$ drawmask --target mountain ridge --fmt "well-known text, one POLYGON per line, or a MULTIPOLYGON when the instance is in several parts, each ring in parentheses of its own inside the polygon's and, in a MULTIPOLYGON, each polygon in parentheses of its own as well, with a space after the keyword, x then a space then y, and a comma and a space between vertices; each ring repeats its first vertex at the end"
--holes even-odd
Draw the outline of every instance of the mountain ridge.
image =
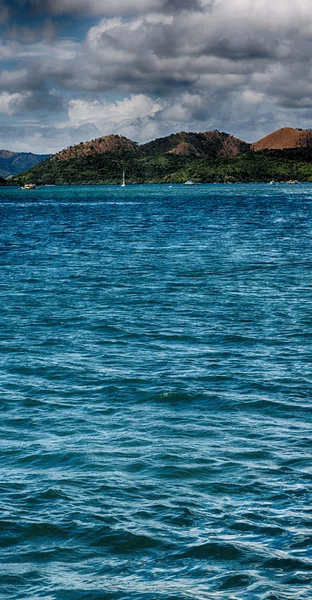
POLYGON ((226 181, 257 181, 299 179, 312 181, 312 131, 283 128, 251 144, 237 138, 228 133, 216 130, 197 133, 193 132, 178 132, 140 145, 126 137, 113 134, 85 142, 66 148, 12 180, 13 185, 29 182, 48 184, 114 184, 120 183, 122 170, 126 169, 127 183, 155 183, 182 182, 189 178, 199 182, 226 181))
POLYGON ((307 147, 312 145, 312 130, 305 130, 297 128, 283 127, 251 143, 247 142, 228 133, 215 130, 200 132, 190 132, 182 131, 165 136, 140 144, 118 134, 111 134, 80 143, 63 149, 52 156, 53 159, 68 160, 86 155, 99 154, 121 150, 128 150, 137 153, 141 152, 150 155, 170 153, 178 155, 204 157, 221 156, 235 157, 242 152, 268 150, 279 150, 292 148, 307 147))
POLYGON ((7 178, 11 176, 17 175, 45 160, 51 156, 51 154, 46 154, 42 155, 36 154, 29 152, 16 152, 4 149, 0 149, 0 177, 7 178))

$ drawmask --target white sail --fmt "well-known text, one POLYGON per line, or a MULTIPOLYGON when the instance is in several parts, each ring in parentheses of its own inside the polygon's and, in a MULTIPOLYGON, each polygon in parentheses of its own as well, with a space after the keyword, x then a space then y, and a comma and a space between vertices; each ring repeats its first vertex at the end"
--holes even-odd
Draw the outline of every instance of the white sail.
POLYGON ((121 187, 125 187, 126 183, 125 185, 125 172, 123 169, 123 173, 121 187))

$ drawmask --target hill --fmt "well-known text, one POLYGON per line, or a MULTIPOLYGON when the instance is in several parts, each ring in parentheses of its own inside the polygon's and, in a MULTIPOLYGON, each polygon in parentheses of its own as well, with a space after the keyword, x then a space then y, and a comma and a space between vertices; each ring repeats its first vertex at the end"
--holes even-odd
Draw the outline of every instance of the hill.
POLYGON ((36 165, 40 162, 46 159, 51 156, 50 154, 42 155, 38 155, 31 153, 17 152, 13 152, 6 150, 0 150, 0 176, 6 178, 13 175, 16 175, 36 165))
POLYGON ((116 135, 106 136, 65 149, 27 171, 13 178, 10 184, 21 185, 25 183, 69 185, 82 184, 120 184, 123 169, 125 169, 127 183, 181 183, 191 178, 198 182, 243 182, 297 179, 301 181, 312 181, 312 146, 309 142, 312 132, 284 128, 251 145, 224 132, 212 131, 200 133, 181 132, 140 145, 124 137, 116 135), (273 148, 268 147, 270 143, 273 148))
MULTIPOLYGON (((111 184, 120 182, 123 168, 125 168, 127 183, 135 183, 177 181, 182 181, 189 177, 193 176, 192 171, 199 160, 211 160, 232 158, 241 154, 250 152, 250 145, 224 132, 212 131, 201 133, 193 133, 181 132, 140 145, 124 137, 116 135, 110 135, 67 148, 56 154, 46 161, 15 178, 11 183, 20 185, 29 182, 52 184, 83 184, 106 183, 111 184)), ((207 180, 211 180, 214 174, 206 174, 207 180)))
POLYGON ((269 134, 251 145, 252 150, 257 152, 263 150, 269 149, 270 150, 279 150, 293 148, 304 148, 312 145, 312 130, 301 130, 288 127, 284 127, 269 134))
POLYGON ((66 148, 53 156, 51 160, 59 160, 66 161, 74 159, 82 158, 86 156, 90 156, 99 155, 111 152, 129 151, 138 154, 138 147, 136 143, 122 136, 116 135, 110 135, 85 142, 81 142, 80 144, 66 148))
POLYGON ((153 155, 169 153, 182 156, 192 156, 200 158, 206 157, 208 158, 223 157, 233 157, 245 152, 248 152, 250 148, 249 144, 229 134, 215 130, 199 133, 193 133, 181 132, 162 138, 157 139, 148 143, 144 144, 140 147, 142 152, 148 155, 153 155))

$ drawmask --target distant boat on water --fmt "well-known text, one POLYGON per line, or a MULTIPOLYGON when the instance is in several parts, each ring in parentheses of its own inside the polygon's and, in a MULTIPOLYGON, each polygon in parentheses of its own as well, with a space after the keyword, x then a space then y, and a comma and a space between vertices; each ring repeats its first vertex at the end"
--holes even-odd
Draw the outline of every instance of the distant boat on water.
POLYGON ((125 171, 123 170, 122 180, 121 187, 125 187, 126 186, 125 179, 125 171))
POLYGON ((184 185, 189 185, 189 186, 193 185, 197 185, 195 181, 194 183, 194 180, 190 179, 186 181, 184 185))
POLYGON ((21 187, 21 189, 26 190, 31 190, 36 189, 39 187, 35 184, 31 183, 25 183, 24 186, 21 187))

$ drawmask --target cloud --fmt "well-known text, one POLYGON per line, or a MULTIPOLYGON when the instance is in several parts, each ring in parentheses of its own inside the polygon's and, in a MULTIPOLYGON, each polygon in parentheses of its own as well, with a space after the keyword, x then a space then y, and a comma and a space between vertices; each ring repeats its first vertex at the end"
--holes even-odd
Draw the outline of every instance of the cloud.
POLYGON ((68 113, 71 124, 76 127, 85 124, 93 124, 102 136, 117 131, 124 136, 142 139, 142 131, 144 136, 155 132, 155 121, 156 115, 164 109, 164 104, 160 101, 154 100, 143 94, 137 94, 116 102, 106 102, 79 100, 71 100, 69 103, 69 109, 68 113))
POLYGON ((4 24, 8 22, 10 13, 9 8, 6 2, 0 1, 0 25, 4 24))
MULTIPOLYGON (((123 10, 132 8, 131 0, 108 1, 92 0, 87 2, 90 9, 105 10, 115 16, 104 18, 90 28, 84 41, 79 43, 69 39, 50 39, 45 44, 34 40, 30 44, 31 34, 35 37, 35 29, 12 27, 11 34, 20 41, 24 39, 25 43, 15 43, 13 51, 21 66, 29 72, 29 80, 38 86, 38 78, 66 90, 107 93, 113 91, 122 94, 147 94, 156 97, 189 91, 200 92, 206 90, 217 93, 221 90, 231 89, 240 93, 245 86, 252 86, 254 74, 270 73, 273 64, 310 63, 310 47, 309 40, 312 34, 307 26, 310 16, 312 22, 312 9, 306 0, 284 0, 283 8, 266 0, 233 0, 226 2, 205 3, 197 1, 179 4, 174 0, 144 0, 134 2, 138 16, 123 18, 123 10), (187 14, 180 8, 188 5, 187 14)), ((87 3, 82 0, 53 0, 54 11, 79 9, 87 3)), ((2 52, 13 50, 11 42, 2 52)), ((52 26, 51 34, 56 35, 52 26)))
POLYGON ((14 151, 19 151, 32 152, 38 154, 55 153, 65 147, 76 144, 83 140, 89 140, 99 136, 98 130, 93 126, 85 125, 78 127, 68 127, 60 128, 53 126, 39 124, 35 122, 30 122, 22 125, 8 124, 0 125, 0 147, 14 151))
POLYGON ((0 95, 0 113, 11 116, 14 115, 19 114, 22 109, 23 105, 29 100, 31 96, 31 92, 27 92, 26 94, 22 94, 18 93, 10 94, 6 92, 2 92, 0 95))
POLYGON ((47 19, 43 22, 36 26, 20 25, 15 22, 8 26, 6 32, 6 37, 11 40, 21 42, 27 44, 35 42, 39 40, 43 40, 47 42, 52 42, 55 38, 58 29, 58 25, 50 19, 47 19))
POLYGON ((79 133, 122 133, 141 141, 180 129, 203 130, 216 127, 253 140, 256 135, 255 128, 259 126, 262 134, 280 123, 301 125, 304 120, 308 124, 308 112, 312 105, 312 63, 310 53, 312 34, 312 4, 306 0, 283 0, 283 4, 266 0, 94 0, 45 0, 12 1, 10 5, 0 1, 7 38, 0 46, 0 60, 5 61, 0 77, 2 114, 19 117, 22 125, 31 114, 43 136, 42 115, 49 115, 55 126, 50 131, 60 143, 79 133), (78 36, 79 27, 74 30, 73 19, 86 19, 84 33, 78 36), (64 116, 66 105, 68 109, 67 123, 64 116))
MULTIPOLYGON (((53 15, 60 15, 71 14, 77 16, 93 15, 100 16, 112 16, 116 15, 126 16, 145 13, 156 12, 165 12, 180 11, 184 9, 191 10, 200 10, 204 4, 199 0, 104 0, 46 0, 44 10, 53 15)), ((32 0, 31 4, 33 9, 39 13, 42 9, 42 4, 41 0, 32 0)))
POLYGON ((142 94, 140 95, 133 95, 129 98, 111 103, 95 101, 90 102, 81 100, 71 100, 69 104, 69 116, 70 120, 76 123, 93 122, 97 124, 103 122, 110 122, 119 124, 125 122, 132 121, 138 118, 152 117, 162 109, 162 104, 142 94))
POLYGON ((59 112, 64 109, 62 100, 57 93, 52 90, 48 92, 44 91, 38 94, 28 91, 21 93, 14 93, 2 92, 0 95, 0 113, 5 114, 10 116, 23 115, 33 112, 39 114, 53 112, 59 112))

